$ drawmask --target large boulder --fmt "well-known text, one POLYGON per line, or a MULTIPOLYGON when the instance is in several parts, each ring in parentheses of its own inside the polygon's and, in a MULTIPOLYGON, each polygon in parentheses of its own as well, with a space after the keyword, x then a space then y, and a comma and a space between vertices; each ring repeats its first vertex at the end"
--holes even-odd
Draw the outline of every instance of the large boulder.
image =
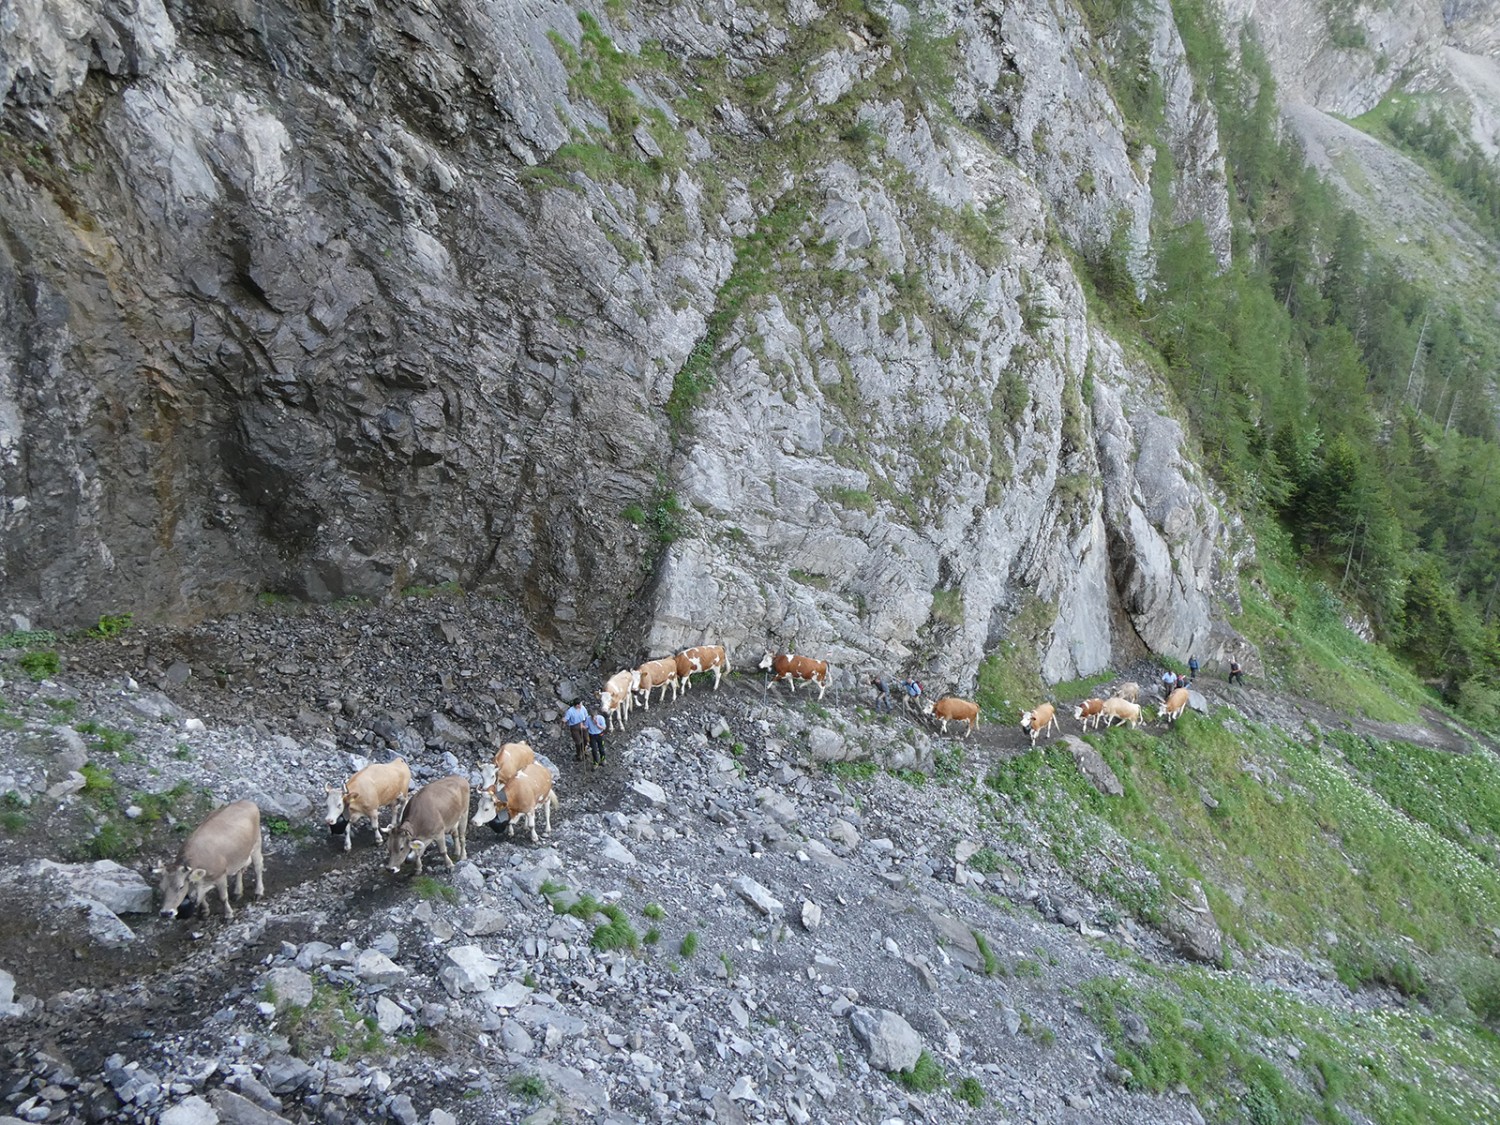
POLYGON ((911 1070, 918 1063, 923 1047, 920 1036, 901 1015, 888 1010, 854 1007, 850 1014, 852 1029, 867 1049, 870 1065, 879 1070, 890 1072, 911 1070))

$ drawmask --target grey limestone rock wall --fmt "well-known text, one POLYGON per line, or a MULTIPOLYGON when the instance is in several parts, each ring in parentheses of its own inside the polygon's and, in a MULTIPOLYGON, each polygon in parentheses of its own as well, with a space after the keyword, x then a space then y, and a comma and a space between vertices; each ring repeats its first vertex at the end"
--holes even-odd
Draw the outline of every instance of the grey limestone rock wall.
MULTIPOLYGON (((1232 530, 1151 381, 1093 326, 1063 243, 1094 251, 1127 219, 1136 270, 1148 280, 1152 186, 1069 8, 994 3, 915 17, 894 4, 852 25, 816 5, 633 4, 624 18, 549 3, 363 6, 33 3, 6 36, 0 182, 0 610, 63 626, 122 609, 180 619, 230 610, 269 590, 325 601, 452 581, 517 598, 539 630, 573 652, 621 659, 714 639, 751 663, 764 645, 819 649, 844 666, 919 666, 969 690, 979 661, 1026 615, 1050 680, 1097 671, 1120 643, 1178 650, 1209 638, 1232 586, 1232 530), (958 76, 937 95, 902 48, 917 33, 952 46, 958 76), (684 364, 702 384, 683 407, 684 364)), ((1176 207, 1228 247, 1222 162, 1169 21, 1151 30, 1167 82, 1176 207)))

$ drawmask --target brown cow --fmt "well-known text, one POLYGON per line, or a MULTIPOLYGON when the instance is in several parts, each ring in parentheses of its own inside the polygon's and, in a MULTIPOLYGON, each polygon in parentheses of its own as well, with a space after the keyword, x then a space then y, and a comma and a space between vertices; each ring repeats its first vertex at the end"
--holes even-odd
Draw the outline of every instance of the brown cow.
POLYGON ((538 841, 535 822, 538 808, 543 810, 545 818, 545 833, 550 834, 551 811, 559 806, 559 802, 554 789, 551 771, 539 763, 535 763, 504 783, 491 783, 479 792, 478 806, 471 822, 477 825, 492 822, 498 815, 499 802, 503 800, 508 813, 507 835, 513 835, 514 824, 521 817, 528 817, 533 843, 538 841))
POLYGON ((798 680, 819 684, 819 700, 823 699, 829 680, 828 662, 792 654, 767 652, 758 667, 772 673, 771 683, 787 680, 794 695, 798 680))
POLYGON ((397 758, 390 762, 371 764, 349 777, 342 787, 325 787, 326 801, 325 822, 335 834, 342 823, 344 835, 344 850, 350 851, 353 824, 362 818, 370 820, 374 827, 377 844, 384 840, 380 823, 380 809, 395 803, 389 828, 393 828, 401 815, 401 803, 409 796, 411 779, 410 769, 404 759, 397 758))
POLYGON ((675 702, 678 696, 680 679, 677 660, 674 656, 645 662, 637 669, 638 685, 636 690, 641 693, 645 709, 649 711, 649 704, 652 690, 657 687, 661 688, 660 701, 664 700, 669 685, 675 702))
POLYGON ((1127 723, 1133 730, 1141 720, 1141 708, 1138 703, 1130 702, 1116 695, 1104 701, 1103 710, 1104 721, 1106 726, 1112 726, 1116 720, 1127 723))
POLYGON ((503 744, 494 756, 493 763, 497 778, 502 784, 531 764, 535 759, 534 750, 525 742, 503 744))
POLYGON ((600 694, 600 708, 608 722, 612 720, 618 729, 623 730, 625 721, 629 717, 635 692, 639 683, 639 672, 635 670, 623 670, 615 674, 607 681, 604 689, 600 694))
POLYGON ((258 897, 264 894, 261 827, 258 807, 251 800, 240 800, 221 807, 208 815, 184 842, 174 862, 156 870, 161 877, 162 916, 173 917, 190 890, 194 895, 195 908, 202 909, 210 886, 218 890, 227 919, 234 917, 229 899, 228 880, 231 875, 236 879, 235 896, 244 898, 243 875, 246 867, 253 866, 255 877, 254 893, 258 897))
POLYGON ((1082 729, 1086 730, 1090 729, 1091 724, 1096 728, 1103 714, 1103 700, 1092 698, 1077 705, 1074 710, 1074 718, 1081 723, 1082 729))
POLYGON ((731 671, 726 650, 723 646, 711 646, 705 645, 686 649, 676 655, 677 675, 684 691, 690 688, 692 675, 712 670, 714 674, 714 690, 717 690, 722 675, 731 671))
POLYGON ((447 850, 446 835, 453 834, 458 859, 467 859, 466 835, 470 789, 467 777, 460 775, 448 775, 425 786, 408 801, 400 821, 388 838, 387 870, 397 873, 408 858, 415 858, 417 874, 421 874, 423 855, 428 846, 435 843, 449 870, 455 866, 447 850))
POLYGON ((929 702, 924 709, 924 714, 938 719, 941 724, 941 733, 946 735, 946 723, 950 721, 968 723, 965 738, 972 734, 977 727, 979 712, 978 704, 952 695, 941 698, 935 702, 929 702))
POLYGON ((1177 688, 1167 697, 1162 712, 1162 722, 1168 724, 1174 722, 1183 712, 1187 708, 1189 701, 1189 693, 1187 688, 1177 688))
POLYGON ((1035 747, 1039 735, 1044 731, 1055 730, 1057 726, 1055 707, 1050 703, 1044 702, 1031 711, 1022 712, 1020 726, 1023 731, 1029 734, 1031 746, 1035 747))

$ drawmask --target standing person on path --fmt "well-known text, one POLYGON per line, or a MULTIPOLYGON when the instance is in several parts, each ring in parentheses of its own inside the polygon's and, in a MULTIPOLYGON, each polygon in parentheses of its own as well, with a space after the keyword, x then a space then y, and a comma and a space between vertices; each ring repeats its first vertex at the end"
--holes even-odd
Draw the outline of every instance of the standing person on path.
POLYGON ((1231 659, 1229 666, 1228 682, 1232 684, 1239 684, 1243 687, 1242 678, 1243 675, 1241 666, 1237 660, 1231 659))
POLYGON ((1191 656, 1188 663, 1189 673, 1189 680, 1195 680, 1198 676, 1200 665, 1195 656, 1191 656))
POLYGON ((587 740, 585 725, 588 719, 588 712, 583 706, 580 700, 575 698, 563 717, 575 750, 575 761, 583 761, 587 740))
POLYGON ((913 677, 902 682, 904 704, 907 711, 912 712, 920 712, 923 689, 921 683, 913 677))
POLYGON ((875 709, 877 713, 883 712, 888 713, 892 712, 892 707, 889 678, 883 673, 872 678, 871 683, 876 692, 875 709))
POLYGON ((585 720, 588 743, 592 753, 593 764, 595 768, 601 767, 606 761, 604 742, 604 734, 607 728, 607 718, 597 710, 585 720))

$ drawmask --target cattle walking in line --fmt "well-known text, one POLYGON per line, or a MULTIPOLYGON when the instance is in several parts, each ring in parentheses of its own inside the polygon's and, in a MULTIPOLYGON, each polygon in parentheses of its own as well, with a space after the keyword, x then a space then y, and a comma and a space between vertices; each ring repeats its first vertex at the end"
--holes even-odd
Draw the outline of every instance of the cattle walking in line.
POLYGON ((1082 729, 1086 731, 1097 726, 1103 714, 1103 701, 1096 698, 1091 698, 1077 705, 1074 710, 1074 718, 1081 723, 1082 729))
POLYGON ((636 670, 637 678, 637 689, 644 707, 648 711, 653 688, 661 687, 659 702, 665 700, 667 690, 670 685, 674 702, 678 696, 680 679, 676 657, 669 657, 645 662, 636 670))
POLYGON ((527 742, 505 743, 495 754, 492 764, 497 778, 502 784, 534 762, 535 756, 533 748, 527 742))
POLYGON ((619 671, 609 679, 600 695, 600 710, 622 730, 631 710, 634 695, 639 685, 639 671, 633 669, 619 671))
POLYGON ((978 725, 979 711, 977 703, 950 695, 928 703, 922 712, 929 717, 937 719, 941 725, 940 733, 945 735, 947 722, 966 723, 965 737, 972 735, 978 725))
POLYGON ((1021 715, 1020 726, 1023 731, 1029 734, 1031 746, 1035 748, 1039 734, 1045 731, 1055 731, 1057 724, 1055 709, 1051 703, 1044 702, 1031 711, 1023 711, 1021 715))
POLYGON ((794 695, 799 680, 809 683, 816 683, 819 687, 818 699, 822 701, 829 682, 829 670, 827 662, 793 654, 767 652, 757 667, 771 673, 768 683, 779 683, 785 679, 794 695))
POLYGON ((490 823, 497 832, 499 827, 494 825, 502 801, 507 811, 506 833, 513 837, 515 823, 522 817, 528 818, 532 842, 538 842, 535 817, 539 808, 543 811, 545 819, 544 834, 551 834, 551 812, 560 806, 553 784, 552 773, 543 764, 535 763, 505 782, 486 776, 486 786, 480 790, 477 807, 472 819, 475 825, 490 823))
POLYGON ((675 656, 677 675, 684 691, 691 687, 691 676, 712 670, 714 674, 713 690, 717 691, 722 675, 732 671, 725 646, 703 645, 684 650, 675 656))
POLYGON ((1180 717, 1189 704, 1189 690, 1184 687, 1175 690, 1169 695, 1164 704, 1161 715, 1161 723, 1170 724, 1180 717))
POLYGON ((233 918, 228 889, 228 880, 232 875, 236 880, 235 896, 242 899, 244 894, 243 878, 246 867, 253 867, 255 878, 254 893, 258 898, 264 894, 262 840, 258 805, 248 800, 239 800, 223 806, 208 815, 184 842, 174 862, 156 869, 161 878, 162 917, 174 917, 187 894, 193 892, 195 907, 202 911, 206 894, 211 886, 219 892, 226 918, 233 918))
POLYGON ((1141 720, 1141 709, 1140 705, 1117 696, 1113 696, 1105 701, 1103 713, 1106 727, 1112 726, 1117 721, 1127 723, 1133 730, 1141 720))
POLYGON ((401 815, 403 804, 410 794, 411 774, 405 759, 397 758, 391 762, 371 764, 349 777, 342 787, 324 787, 327 800, 325 822, 335 834, 343 827, 345 852, 352 848, 352 828, 359 819, 369 819, 373 825, 377 844, 384 842, 379 814, 385 806, 395 804, 389 828, 394 828, 401 815))
POLYGON ((400 821, 388 838, 387 870, 398 873, 408 858, 415 859, 417 873, 421 874, 424 851, 435 843, 449 870, 456 866, 447 849, 446 835, 454 836, 455 851, 460 860, 467 858, 466 835, 469 807, 470 787, 466 775, 449 775, 424 786, 408 801, 400 821))

